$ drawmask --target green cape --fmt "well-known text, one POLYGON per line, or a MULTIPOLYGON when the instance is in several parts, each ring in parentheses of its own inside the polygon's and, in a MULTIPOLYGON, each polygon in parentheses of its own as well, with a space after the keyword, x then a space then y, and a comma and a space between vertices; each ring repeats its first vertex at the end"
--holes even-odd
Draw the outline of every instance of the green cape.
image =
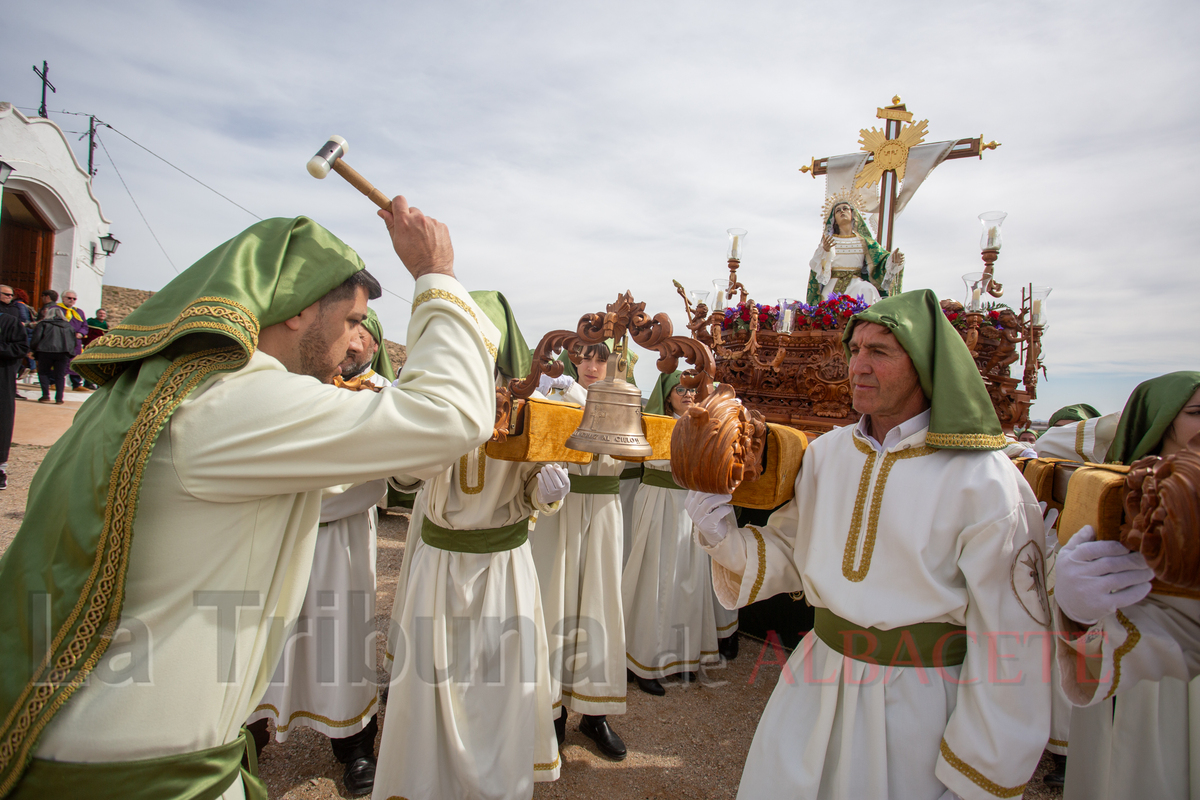
POLYGON ((46 725, 86 678, 103 655, 120 620, 143 469, 163 427, 180 403, 209 377, 243 368, 255 350, 260 329, 293 317, 364 267, 355 252, 315 222, 303 217, 261 221, 209 253, 170 282, 74 360, 74 369, 101 386, 78 411, 69 430, 51 447, 32 481, 22 527, 0 562, 0 798, 9 792, 22 774, 46 725), (49 648, 31 631, 31 612, 48 597, 49 648))
MULTIPOLYGON (((884 298, 890 294, 881 287, 886 273, 886 260, 889 254, 876 240, 857 208, 850 204, 852 213, 854 234, 863 240, 871 281, 884 298)), ((815 305, 827 298, 821 296, 822 286, 818 281, 815 273, 810 272, 806 301, 810 305, 815 305)), ((836 202, 830 209, 825 221, 824 233, 832 236, 836 234, 836 227, 833 220, 834 209, 842 203, 836 202)), ((891 288, 890 296, 901 292, 901 275, 897 275, 894 285, 891 288)))
POLYGON ((1072 421, 1081 421, 1094 418, 1101 416, 1098 410, 1086 403, 1082 403, 1064 407, 1055 412, 1050 418, 1048 422, 1048 427, 1053 428, 1057 422, 1065 420, 1072 421))
POLYGON ((381 323, 374 309, 369 309, 367 318, 362 322, 378 344, 378 348, 369 367, 376 373, 390 381, 395 381, 396 375, 390 357, 385 346, 381 323))
POLYGON ((1126 403, 1112 444, 1107 455, 1107 461, 1111 463, 1130 464, 1146 455, 1157 453, 1163 437, 1175 418, 1200 386, 1200 371, 1179 371, 1154 378, 1138 385, 1126 403))
POLYGON ((504 295, 497 291, 471 291, 470 295, 502 334, 498 347, 496 363, 501 373, 509 379, 522 379, 529 373, 532 363, 531 351, 520 330, 511 307, 504 295))
POLYGON ((668 404, 668 399, 671 391, 680 384, 682 371, 677 370, 670 373, 661 373, 656 380, 650 396, 644 409, 645 413, 671 416, 673 413, 668 404))
POLYGON ((857 323, 864 321, 880 324, 894 334, 911 359, 919 377, 921 387, 931 404, 931 419, 926 441, 927 446, 943 449, 991 450, 1004 448, 1007 442, 979 371, 964 341, 942 312, 936 294, 927 289, 908 292, 883 299, 851 318, 843 334, 844 351, 849 359, 849 343, 857 323))

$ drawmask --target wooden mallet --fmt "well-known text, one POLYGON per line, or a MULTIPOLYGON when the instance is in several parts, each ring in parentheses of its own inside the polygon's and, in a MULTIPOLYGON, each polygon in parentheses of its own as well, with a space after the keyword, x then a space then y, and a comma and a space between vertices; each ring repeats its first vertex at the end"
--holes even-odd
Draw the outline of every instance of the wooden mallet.
POLYGON ((391 200, 342 160, 348 149, 348 142, 342 137, 333 134, 307 164, 307 168, 310 174, 319 179, 324 179, 331 169, 335 171, 383 210, 391 211, 391 200))

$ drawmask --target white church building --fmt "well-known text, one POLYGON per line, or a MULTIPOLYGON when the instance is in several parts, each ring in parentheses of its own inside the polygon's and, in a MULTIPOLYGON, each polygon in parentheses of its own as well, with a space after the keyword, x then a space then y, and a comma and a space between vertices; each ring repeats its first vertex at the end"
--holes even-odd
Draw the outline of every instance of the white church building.
POLYGON ((26 291, 34 308, 39 308, 41 291, 52 289, 60 294, 73 289, 78 296, 77 307, 90 318, 101 305, 102 288, 107 256, 104 248, 112 249, 114 240, 109 234, 109 224, 94 193, 88 172, 76 159, 64 132, 52 120, 26 117, 10 103, 0 101, 0 205, 0 282, 26 291))

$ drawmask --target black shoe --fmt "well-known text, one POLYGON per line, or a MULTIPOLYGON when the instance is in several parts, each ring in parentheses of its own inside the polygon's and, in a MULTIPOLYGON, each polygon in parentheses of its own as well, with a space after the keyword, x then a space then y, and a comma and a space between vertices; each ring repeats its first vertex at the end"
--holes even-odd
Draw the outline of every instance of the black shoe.
POLYGON ((718 652, 721 657, 732 662, 738 656, 739 650, 739 639, 738 632, 736 631, 728 637, 718 639, 718 652))
POLYGON ((610 728, 605 716, 584 715, 579 726, 579 731, 593 740, 602 754, 611 759, 617 761, 624 760, 627 755, 627 749, 620 737, 610 728))
POLYGON ((7 476, 5 470, 0 470, 0 490, 3 490, 7 488, 7 476))
POLYGON ((369 794, 372 790, 376 771, 376 759, 371 756, 362 756, 345 765, 343 780, 346 791, 350 796, 361 796, 369 794))
POLYGON ((560 709, 561 713, 554 721, 554 725, 557 741, 560 748, 562 747, 565 741, 567 714, 565 707, 560 709))
POLYGON ((1065 783, 1065 773, 1067 757, 1065 756, 1051 753, 1054 764, 1054 768, 1043 776, 1043 784, 1050 787, 1054 787, 1063 788, 1065 783))
POLYGON ((665 689, 659 680, 652 678, 644 678, 635 674, 635 679, 638 686, 645 693, 655 696, 665 696, 665 689))

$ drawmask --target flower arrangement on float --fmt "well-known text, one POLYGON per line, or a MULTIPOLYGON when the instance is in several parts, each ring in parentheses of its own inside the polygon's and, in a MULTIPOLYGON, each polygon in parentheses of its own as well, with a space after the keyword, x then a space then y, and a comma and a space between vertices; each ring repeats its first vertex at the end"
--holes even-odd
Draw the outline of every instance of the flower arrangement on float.
POLYGON ((865 310, 868 306, 861 296, 855 297, 844 294, 831 294, 825 300, 813 305, 802 302, 772 305, 765 305, 750 303, 740 303, 725 310, 722 325, 722 331, 741 331, 749 329, 752 315, 758 315, 758 326, 760 330, 784 333, 803 330, 841 330, 853 315, 865 310), (788 309, 792 312, 790 331, 786 326, 788 309))
MULTIPOLYGON (((1012 310, 1010 306, 1004 303, 992 302, 985 305, 982 310, 984 323, 999 329, 1004 327, 1001 320, 1001 310, 1012 310)), ((964 309, 956 304, 955 306, 942 308, 944 314, 954 327, 959 330, 966 330, 966 313, 964 309)))

